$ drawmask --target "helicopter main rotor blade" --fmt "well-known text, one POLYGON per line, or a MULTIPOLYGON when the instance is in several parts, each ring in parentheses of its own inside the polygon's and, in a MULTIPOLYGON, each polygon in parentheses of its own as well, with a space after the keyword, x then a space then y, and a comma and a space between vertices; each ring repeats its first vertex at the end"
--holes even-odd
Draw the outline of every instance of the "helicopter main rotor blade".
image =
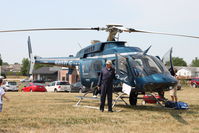
POLYGON ((199 36, 192 36, 188 35, 176 34, 167 33, 157 32, 144 31, 140 30, 136 30, 132 28, 130 28, 118 27, 114 25, 113 27, 110 26, 106 28, 95 27, 93 28, 35 28, 27 29, 11 30, 0 30, 0 33, 13 32, 18 32, 35 31, 56 31, 73 30, 94 30, 101 31, 99 30, 109 32, 111 37, 114 38, 115 38, 115 34, 119 32, 120 32, 120 33, 124 31, 125 32, 138 32, 142 33, 155 34, 167 35, 174 36, 186 37, 199 39, 199 36))
POLYGON ((0 34, 2 32, 19 32, 34 31, 54 31, 58 30, 56 31, 65 30, 98 30, 99 32, 100 28, 98 27, 94 28, 43 28, 33 29, 35 28, 31 29, 27 29, 13 30, 0 30, 0 34))
POLYGON ((199 36, 192 36, 188 35, 176 34, 167 33, 157 32, 151 32, 138 30, 132 29, 131 28, 129 29, 124 31, 131 32, 138 32, 142 33, 155 34, 167 35, 174 36, 184 37, 195 38, 199 39, 199 36))

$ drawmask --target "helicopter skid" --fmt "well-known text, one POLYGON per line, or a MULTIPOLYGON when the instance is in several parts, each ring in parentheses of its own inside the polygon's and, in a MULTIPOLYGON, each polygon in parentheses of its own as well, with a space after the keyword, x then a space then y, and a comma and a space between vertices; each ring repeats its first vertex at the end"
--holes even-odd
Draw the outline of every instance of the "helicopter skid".
MULTIPOLYGON (((87 97, 86 95, 90 93, 86 93, 82 96, 76 96, 76 98, 79 98, 78 102, 73 106, 78 107, 79 106, 84 107, 98 109, 99 111, 99 107, 90 106, 80 105, 81 102, 85 99, 96 100, 100 101, 100 98, 96 97, 87 97)), ((128 105, 124 99, 121 97, 125 94, 123 93, 118 94, 120 93, 118 93, 114 93, 117 95, 115 99, 114 98, 112 108, 114 108, 114 106, 115 106, 117 102, 124 102, 126 106, 127 105, 128 105)), ((118 112, 117 110, 116 112, 118 112)))
MULTIPOLYGON (((99 107, 92 106, 80 105, 72 105, 75 107, 79 107, 86 108, 99 110, 99 107)), ((113 110, 113 112, 121 112, 123 110, 113 110)), ((105 109, 103 110, 108 112, 108 109, 105 109)))

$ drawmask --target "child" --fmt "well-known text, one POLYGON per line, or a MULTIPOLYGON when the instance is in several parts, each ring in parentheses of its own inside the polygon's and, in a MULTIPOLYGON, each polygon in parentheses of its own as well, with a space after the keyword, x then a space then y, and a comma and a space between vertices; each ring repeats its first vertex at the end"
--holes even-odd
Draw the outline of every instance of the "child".
POLYGON ((5 92, 2 86, 1 88, 2 83, 3 85, 3 80, 1 78, 0 80, 0 112, 2 112, 3 104, 3 98, 4 98, 8 101, 10 100, 5 96, 5 92))

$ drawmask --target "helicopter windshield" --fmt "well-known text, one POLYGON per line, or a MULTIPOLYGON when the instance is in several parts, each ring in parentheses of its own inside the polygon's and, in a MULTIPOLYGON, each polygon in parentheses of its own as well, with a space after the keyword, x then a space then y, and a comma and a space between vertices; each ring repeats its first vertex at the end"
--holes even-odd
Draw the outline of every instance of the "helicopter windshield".
POLYGON ((135 72, 138 77, 146 76, 149 75, 157 73, 168 73, 168 71, 161 62, 160 60, 155 57, 146 55, 134 55, 132 56, 133 62, 132 64, 131 64, 134 69, 135 72))

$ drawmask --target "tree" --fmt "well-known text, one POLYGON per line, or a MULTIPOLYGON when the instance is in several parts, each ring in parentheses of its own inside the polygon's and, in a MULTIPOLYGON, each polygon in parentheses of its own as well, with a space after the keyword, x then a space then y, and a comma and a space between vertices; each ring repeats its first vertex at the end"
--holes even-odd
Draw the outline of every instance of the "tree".
POLYGON ((46 64, 35 64, 34 66, 34 70, 36 70, 42 67, 52 67, 52 65, 46 64))
POLYGON ((27 76, 29 72, 30 64, 28 58, 23 58, 22 63, 21 71, 22 75, 27 76))
POLYGON ((4 65, 8 66, 9 64, 7 62, 3 62, 2 66, 3 65, 4 65))
POLYGON ((1 53, 0 56, 0 66, 2 66, 3 62, 2 58, 1 57, 1 53))
POLYGON ((191 66, 194 67, 199 67, 199 60, 196 56, 194 60, 192 60, 191 66))
POLYGON ((187 66, 187 63, 182 59, 184 58, 174 57, 172 59, 173 62, 173 66, 187 66))

